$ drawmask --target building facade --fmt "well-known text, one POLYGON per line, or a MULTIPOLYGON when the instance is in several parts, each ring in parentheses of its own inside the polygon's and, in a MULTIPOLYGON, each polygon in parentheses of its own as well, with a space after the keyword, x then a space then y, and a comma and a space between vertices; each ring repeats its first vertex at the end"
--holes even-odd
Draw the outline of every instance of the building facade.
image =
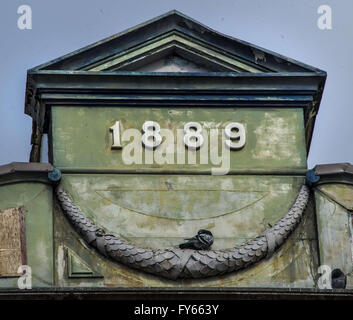
POLYGON ((1 252, 0 271, 0 288, 17 290, 23 267, 30 266, 33 288, 55 289, 62 288, 99 290, 150 288, 171 289, 177 292, 190 288, 239 289, 267 288, 273 290, 296 289, 315 290, 330 287, 330 270, 339 269, 348 274, 347 289, 352 285, 349 274, 352 270, 352 168, 349 164, 321 165, 308 171, 307 156, 326 77, 325 72, 242 41, 221 34, 176 11, 172 11, 138 26, 28 71, 26 92, 25 113, 33 118, 32 150, 29 163, 14 163, 0 167, 1 252), (202 229, 211 231, 214 239, 210 248, 179 249, 179 245, 202 229), (45 142, 48 146, 49 163, 40 163, 45 142))

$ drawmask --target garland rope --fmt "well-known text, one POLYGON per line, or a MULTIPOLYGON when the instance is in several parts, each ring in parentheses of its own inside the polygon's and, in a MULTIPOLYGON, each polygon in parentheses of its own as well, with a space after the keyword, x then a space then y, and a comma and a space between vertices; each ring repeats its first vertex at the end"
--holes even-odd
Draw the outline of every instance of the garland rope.
POLYGON ((117 262, 136 269, 168 279, 203 278, 221 275, 243 269, 265 258, 269 258, 284 242, 299 223, 305 210, 309 197, 310 189, 303 184, 294 203, 288 213, 272 227, 268 229, 259 236, 246 242, 239 247, 221 250, 199 250, 170 248, 163 250, 159 250, 139 247, 126 240, 114 235, 107 234, 88 219, 72 201, 68 195, 60 186, 56 188, 56 195, 64 213, 75 229, 83 238, 87 244, 93 247, 101 254, 117 262))

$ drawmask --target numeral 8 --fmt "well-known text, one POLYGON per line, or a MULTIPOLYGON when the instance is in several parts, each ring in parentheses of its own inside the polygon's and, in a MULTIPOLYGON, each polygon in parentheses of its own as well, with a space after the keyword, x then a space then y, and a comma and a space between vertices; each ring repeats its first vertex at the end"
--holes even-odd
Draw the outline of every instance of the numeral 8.
POLYGON ((142 137, 142 142, 145 148, 151 150, 155 149, 157 147, 161 144, 162 140, 162 138, 160 134, 160 126, 157 122, 151 121, 145 121, 142 127, 143 134, 142 137))
POLYGON ((196 150, 202 146, 204 141, 204 139, 201 133, 202 133, 202 128, 199 122, 189 122, 184 125, 184 136, 183 141, 185 146, 190 149, 192 150, 196 150))

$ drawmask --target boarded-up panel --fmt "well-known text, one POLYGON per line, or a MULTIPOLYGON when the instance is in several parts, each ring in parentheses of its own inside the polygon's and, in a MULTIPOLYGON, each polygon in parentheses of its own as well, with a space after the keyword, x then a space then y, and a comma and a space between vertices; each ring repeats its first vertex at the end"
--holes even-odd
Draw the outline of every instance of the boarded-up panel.
POLYGON ((20 265, 26 265, 25 233, 24 212, 24 207, 19 207, 17 208, 11 208, 0 211, 0 277, 21 276, 17 272, 20 265))

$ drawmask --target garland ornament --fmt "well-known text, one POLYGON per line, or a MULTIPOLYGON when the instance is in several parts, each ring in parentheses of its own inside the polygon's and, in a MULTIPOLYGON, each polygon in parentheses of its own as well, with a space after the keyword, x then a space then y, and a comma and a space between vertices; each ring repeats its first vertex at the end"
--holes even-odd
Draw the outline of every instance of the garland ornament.
POLYGON ((221 250, 197 250, 172 248, 161 250, 139 247, 128 241, 117 236, 107 234, 88 219, 72 201, 68 195, 60 186, 56 188, 57 198, 64 213, 75 229, 83 238, 87 244, 93 247, 101 254, 115 261, 125 265, 154 275, 172 280, 190 278, 204 278, 212 276, 217 276, 243 269, 265 258, 269 258, 284 242, 299 223, 306 207, 309 197, 310 189, 303 184, 293 205, 286 215, 273 226, 257 237, 237 247, 221 250))

